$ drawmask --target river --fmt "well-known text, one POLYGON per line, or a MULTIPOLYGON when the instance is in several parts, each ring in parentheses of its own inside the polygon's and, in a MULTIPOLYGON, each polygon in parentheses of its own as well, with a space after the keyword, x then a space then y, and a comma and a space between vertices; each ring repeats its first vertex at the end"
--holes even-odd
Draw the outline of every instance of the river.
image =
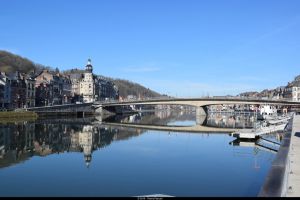
MULTIPOLYGON (((76 118, 58 118, 39 119, 35 121, 0 124, 0 196, 121 196, 133 197, 143 195, 162 194, 180 197, 194 197, 229 196, 246 197, 257 196, 269 170, 276 153, 255 145, 252 141, 240 141, 226 133, 184 132, 155 130, 121 126, 121 123, 132 124, 143 124, 165 126, 183 126, 187 127, 196 125, 195 113, 185 112, 157 111, 150 113, 145 113, 128 116, 76 118)), ((255 116, 249 115, 235 115, 216 113, 209 115, 205 121, 205 126, 216 127, 252 127, 255 122, 255 116)), ((270 135, 271 138, 279 140, 277 135, 270 135)))

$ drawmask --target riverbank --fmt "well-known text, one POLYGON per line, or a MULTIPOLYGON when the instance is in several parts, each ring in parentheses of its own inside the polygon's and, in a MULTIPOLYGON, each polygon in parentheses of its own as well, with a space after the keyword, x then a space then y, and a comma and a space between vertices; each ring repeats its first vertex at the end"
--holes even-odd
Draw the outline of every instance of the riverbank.
POLYGON ((300 116, 296 114, 293 124, 293 126, 291 138, 289 151, 288 155, 287 172, 287 179, 286 190, 284 194, 281 196, 286 197, 299 197, 300 195, 300 161, 299 157, 300 149, 300 116))
POLYGON ((37 119, 38 117, 37 113, 29 111, 22 111, 20 112, 11 111, 7 112, 0 112, 0 123, 7 123, 23 121, 33 121, 37 119))
POLYGON ((299 134, 300 126, 300 115, 294 115, 290 121, 286 129, 286 133, 281 143, 281 146, 273 163, 270 171, 266 178, 265 182, 260 192, 259 197, 299 197, 300 193, 299 164, 300 164, 298 156, 300 151, 300 138, 299 134))

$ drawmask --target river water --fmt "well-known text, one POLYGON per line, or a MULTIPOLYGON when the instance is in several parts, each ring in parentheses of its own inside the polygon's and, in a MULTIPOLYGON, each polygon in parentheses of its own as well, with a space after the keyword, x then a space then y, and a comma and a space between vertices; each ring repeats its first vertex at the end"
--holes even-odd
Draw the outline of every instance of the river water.
MULTIPOLYGON (((98 117, 82 118, 41 119, 31 122, 19 122, 0 125, 0 196, 126 196, 133 197, 142 195, 161 194, 182 197, 231 196, 257 196, 271 165, 277 153, 260 147, 249 141, 240 141, 226 133, 210 133, 184 132, 155 130, 151 128, 128 127, 120 126, 121 123, 142 125, 167 126, 172 127, 181 126, 188 127, 197 125, 195 113, 162 111, 158 112, 146 113, 123 117, 119 116, 107 118, 98 117)), ((227 115, 218 113, 209 115, 205 122, 205 126, 214 127, 251 127, 255 121, 255 116, 247 115, 227 115)), ((269 135, 273 138, 278 139, 277 135, 269 135)))

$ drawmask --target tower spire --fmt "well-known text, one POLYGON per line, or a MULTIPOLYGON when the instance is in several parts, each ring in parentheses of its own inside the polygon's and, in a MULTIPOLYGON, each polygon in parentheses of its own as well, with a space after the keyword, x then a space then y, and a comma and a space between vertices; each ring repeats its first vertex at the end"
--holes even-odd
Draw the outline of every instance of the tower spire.
POLYGON ((93 67, 91 63, 91 59, 89 57, 86 67, 86 71, 90 73, 94 72, 93 71, 93 67))

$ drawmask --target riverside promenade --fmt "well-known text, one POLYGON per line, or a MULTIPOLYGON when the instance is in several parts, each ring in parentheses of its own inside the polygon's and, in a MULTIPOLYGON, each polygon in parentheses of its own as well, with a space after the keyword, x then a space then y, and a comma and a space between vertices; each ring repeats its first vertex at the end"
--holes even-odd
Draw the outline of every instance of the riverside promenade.
POLYGON ((300 197, 300 135, 300 115, 294 115, 289 123, 287 128, 279 150, 276 157, 273 162, 270 170, 267 176, 264 184, 258 196, 261 197, 300 197))
POLYGON ((288 188, 286 194, 283 194, 283 196, 290 197, 300 197, 300 115, 296 115, 294 116, 292 132, 291 136, 290 145, 288 156, 289 160, 288 166, 287 185, 288 188))

